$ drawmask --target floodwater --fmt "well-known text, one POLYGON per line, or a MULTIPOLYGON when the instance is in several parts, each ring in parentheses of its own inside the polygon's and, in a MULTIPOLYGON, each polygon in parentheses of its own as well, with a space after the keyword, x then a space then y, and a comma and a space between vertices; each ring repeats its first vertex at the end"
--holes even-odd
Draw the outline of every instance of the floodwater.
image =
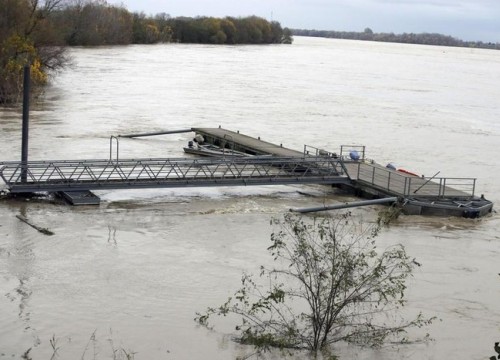
MULTIPOLYGON (((73 65, 56 76, 42 99, 31 108, 30 160, 108 158, 110 135, 188 128, 221 126, 299 150, 306 144, 337 152, 341 144, 367 145, 367 156, 381 163, 392 162, 419 174, 478 178, 476 192, 500 205, 500 51, 303 38, 297 37, 293 46, 212 46, 179 44, 71 49, 73 65)), ((237 288, 243 271, 257 273, 260 265, 268 263, 266 250, 272 230, 268 221, 292 208, 344 201, 323 186, 279 186, 98 192, 103 201, 99 207, 73 207, 42 201, 0 201, 0 359, 19 359, 28 348, 33 359, 50 359, 53 352, 50 340, 54 338, 60 359, 108 359, 114 348, 134 352, 137 359, 232 359, 252 353, 252 349, 231 342, 231 324, 225 323, 211 331, 197 326, 193 319, 196 312, 222 303, 237 288), (56 233, 52 236, 43 235, 15 218, 19 213, 56 233)), ((493 343, 500 340, 500 218, 497 212, 481 220, 403 216, 377 238, 380 249, 401 242, 422 265, 409 283, 407 315, 422 311, 440 320, 412 335, 430 333, 433 342, 374 350, 340 345, 336 350, 341 359, 484 359, 494 355, 493 343)), ((192 133, 120 141, 120 158, 179 157, 192 133)), ((20 159, 20 110, 0 110, 0 161, 20 159)), ((380 208, 375 206, 353 210, 355 216, 372 222, 380 208)))

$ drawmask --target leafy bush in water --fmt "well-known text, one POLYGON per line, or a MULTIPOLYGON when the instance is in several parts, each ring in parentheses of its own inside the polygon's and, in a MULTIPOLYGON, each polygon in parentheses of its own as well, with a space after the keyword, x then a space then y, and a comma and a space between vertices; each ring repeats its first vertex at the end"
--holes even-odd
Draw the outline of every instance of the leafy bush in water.
POLYGON ((420 313, 415 319, 405 320, 394 316, 405 303, 406 281, 418 263, 407 255, 402 245, 397 245, 381 251, 377 250, 374 240, 381 228, 381 221, 371 227, 355 223, 348 213, 337 217, 312 221, 290 214, 285 215, 283 219, 273 219, 272 223, 277 229, 271 236, 271 246, 267 249, 274 260, 272 268, 261 267, 260 277, 264 283, 247 274, 242 275, 242 285, 226 303, 216 308, 208 308, 205 314, 198 313, 196 320, 206 326, 211 316, 235 314, 242 319, 236 327, 239 341, 265 349, 272 347, 318 350, 323 349, 336 342, 343 341, 379 347, 390 335, 398 336, 403 340, 408 327, 428 325, 433 319, 425 319, 420 313))

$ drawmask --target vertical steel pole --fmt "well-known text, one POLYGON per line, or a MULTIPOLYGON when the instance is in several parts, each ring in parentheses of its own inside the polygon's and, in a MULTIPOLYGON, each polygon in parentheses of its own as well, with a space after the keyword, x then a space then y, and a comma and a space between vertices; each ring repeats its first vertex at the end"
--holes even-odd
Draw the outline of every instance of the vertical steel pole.
POLYGON ((29 125, 29 118, 30 84, 30 65, 25 65, 24 69, 23 92, 23 106, 22 129, 22 141, 21 164, 22 164, 21 179, 22 182, 27 182, 27 174, 28 152, 29 125))

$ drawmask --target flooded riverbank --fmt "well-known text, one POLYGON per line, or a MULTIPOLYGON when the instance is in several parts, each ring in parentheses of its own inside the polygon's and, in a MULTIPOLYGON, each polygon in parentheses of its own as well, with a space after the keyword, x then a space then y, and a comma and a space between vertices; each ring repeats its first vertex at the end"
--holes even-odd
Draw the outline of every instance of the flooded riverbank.
MULTIPOLYGON (((478 177, 477 192, 500 204, 500 160, 494 153, 500 139, 499 103, 500 60, 494 51, 300 38, 290 47, 168 45, 73 49, 74 66, 60 74, 31 113, 30 159, 59 159, 108 158, 110 135, 218 125, 299 150, 306 144, 335 151, 343 144, 367 145, 367 156, 383 163, 392 162, 423 175, 478 177)), ((81 357, 94 330, 99 343, 99 358, 106 358, 112 337, 115 347, 136 352, 135 359, 232 359, 252 351, 230 341, 230 327, 209 331, 195 325, 195 312, 223 302, 239 284, 242 271, 254 272, 267 261, 266 250, 272 230, 268 221, 293 207, 312 206, 346 200, 322 186, 273 186, 98 192, 104 202, 98 207, 71 207, 44 201, 0 201, 0 358, 20 358, 29 347, 34 359, 51 359, 50 339, 54 334, 59 340, 61 358, 81 357), (16 219, 19 214, 56 234, 48 237, 16 219)), ((380 248, 401 242, 422 265, 410 283, 408 313, 422 311, 441 320, 427 329, 434 342, 376 350, 340 347, 340 359, 385 359, 486 358, 492 355, 493 345, 500 337, 500 269, 498 265, 500 216, 496 213, 481 220, 403 216, 378 238, 380 248)), ((120 158, 147 157, 181 157, 191 133, 142 139, 121 139, 120 158)), ((0 110, 0 161, 20 158, 20 111, 0 110)), ((380 208, 375 206, 354 210, 355 216, 372 222, 380 208)))

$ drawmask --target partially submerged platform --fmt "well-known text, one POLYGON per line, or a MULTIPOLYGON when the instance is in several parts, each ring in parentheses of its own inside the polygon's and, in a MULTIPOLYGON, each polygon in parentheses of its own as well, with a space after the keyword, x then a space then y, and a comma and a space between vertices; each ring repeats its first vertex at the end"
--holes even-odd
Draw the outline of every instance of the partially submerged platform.
POLYGON ((303 156, 302 152, 286 148, 285 147, 261 140, 260 138, 256 138, 219 127, 220 128, 191 128, 195 133, 203 136, 205 142, 219 147, 233 150, 245 153, 249 155, 270 155, 280 157, 292 157, 303 156))
POLYGON ((218 127, 220 128, 193 128, 193 132, 202 136, 205 142, 224 148, 227 148, 253 155, 265 155, 295 157, 322 156, 340 159, 346 174, 350 181, 346 184, 337 184, 337 186, 348 186, 359 196, 367 198, 377 198, 398 197, 405 213, 420 215, 460 216, 474 218, 486 215, 492 211, 493 204, 482 196, 478 198, 475 194, 476 186, 476 178, 448 178, 438 177, 426 178, 388 168, 366 158, 364 146, 341 146, 339 154, 305 145, 303 152, 290 149, 252 137, 218 127), (352 156, 353 150, 356 156, 352 156))
MULTIPOLYGON (((99 204, 99 199, 90 190, 162 188, 229 186, 312 184, 321 184, 350 189, 354 194, 367 199, 398 198, 398 203, 406 214, 475 217, 484 216, 492 211, 493 204, 482 196, 475 196, 476 178, 427 178, 385 167, 365 157, 365 146, 343 145, 337 153, 305 145, 302 152, 291 149, 219 127, 215 128, 195 128, 184 130, 144 134, 135 134, 123 137, 149 136, 181 132, 194 131, 197 144, 206 144, 231 151, 215 152, 218 157, 201 159, 197 158, 118 159, 118 138, 113 136, 110 140, 110 158, 101 160, 66 160, 56 161, 0 162, 0 176, 6 184, 11 194, 41 192, 58 193, 74 205, 99 204), (116 158, 112 157, 112 139, 117 142, 116 158), (235 151, 245 156, 231 156, 235 151)), ((199 146, 200 155, 210 155, 199 146)))
POLYGON ((100 198, 90 191, 86 190, 80 191, 60 191, 56 194, 72 205, 78 206, 83 205, 100 205, 100 198))

